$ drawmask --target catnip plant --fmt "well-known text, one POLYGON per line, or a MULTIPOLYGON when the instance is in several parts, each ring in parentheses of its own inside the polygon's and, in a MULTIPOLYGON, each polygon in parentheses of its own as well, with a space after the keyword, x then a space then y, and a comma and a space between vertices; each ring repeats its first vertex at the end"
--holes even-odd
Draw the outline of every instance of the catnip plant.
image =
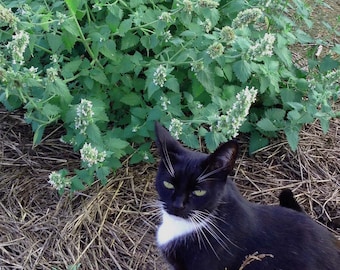
MULTIPOLYGON (((122 158, 128 158, 130 164, 155 161, 150 150, 154 121, 160 121, 169 129, 173 136, 192 148, 201 148, 201 137, 211 152, 221 143, 243 133, 249 133, 249 151, 253 153, 268 144, 270 139, 284 133, 292 150, 297 148, 300 128, 305 124, 319 119, 323 129, 327 133, 330 118, 338 116, 331 105, 339 98, 338 70, 339 62, 330 56, 319 59, 310 56, 308 72, 294 64, 290 50, 295 44, 324 44, 323 40, 315 40, 298 27, 303 21, 309 28, 312 24, 309 17, 310 7, 302 0, 287 1, 281 0, 230 0, 155 0, 109 1, 101 0, 27 1, 18 0, 14 1, 0 1, 0 101, 9 111, 22 107, 26 110, 25 119, 32 127, 34 134, 33 145, 39 144, 47 126, 58 121, 64 128, 63 142, 70 144, 79 155, 81 162, 80 168, 73 171, 61 170, 50 174, 49 183, 61 193, 67 190, 80 190, 98 180, 105 185, 109 174, 120 167, 122 158)), ((331 54, 340 54, 340 45, 334 44, 331 54)))

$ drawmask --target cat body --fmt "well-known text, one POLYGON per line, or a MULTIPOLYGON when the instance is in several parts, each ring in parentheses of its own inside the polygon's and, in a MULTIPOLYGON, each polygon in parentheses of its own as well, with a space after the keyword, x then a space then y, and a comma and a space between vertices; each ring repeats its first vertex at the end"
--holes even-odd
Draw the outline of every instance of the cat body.
POLYGON ((269 206, 254 204, 244 199, 233 182, 227 176, 232 170, 237 154, 237 143, 232 141, 221 145, 215 152, 210 155, 189 150, 180 145, 169 133, 166 129, 156 124, 157 145, 162 159, 160 163, 156 179, 156 186, 161 204, 162 222, 157 231, 157 243, 170 265, 176 270, 239 270, 246 256, 254 254, 263 255, 261 260, 254 260, 244 267, 247 270, 290 270, 294 269, 305 270, 340 270, 340 245, 333 235, 325 228, 315 222, 304 213, 280 206, 269 206))

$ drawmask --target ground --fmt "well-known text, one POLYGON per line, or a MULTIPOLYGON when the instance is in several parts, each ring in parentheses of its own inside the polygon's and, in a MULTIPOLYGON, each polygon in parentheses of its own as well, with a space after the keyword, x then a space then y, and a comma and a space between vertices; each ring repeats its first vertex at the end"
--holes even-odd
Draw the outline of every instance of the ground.
MULTIPOLYGON (((159 218, 154 202, 156 198, 154 183, 156 164, 143 164, 131 167, 125 163, 124 167, 116 173, 104 187, 97 183, 83 192, 77 192, 72 198, 67 194, 60 197, 47 182, 49 172, 63 168, 77 168, 79 158, 70 147, 58 141, 63 129, 59 126, 50 127, 47 136, 39 146, 33 148, 30 128, 23 120, 23 111, 8 112, 0 107, 0 269, 66 269, 74 265, 80 265, 79 269, 167 269, 155 245, 154 234, 159 218)), ((283 137, 273 141, 270 145, 253 156, 247 155, 247 136, 240 137, 241 151, 232 180, 235 181, 244 196, 253 202, 267 204, 278 204, 278 193, 284 188, 291 188, 305 211, 317 221, 330 229, 336 237, 340 238, 340 166, 340 119, 333 119, 331 123, 329 133, 323 135, 318 121, 302 129, 300 145, 296 152, 292 152, 283 137)), ((323 9, 323 13, 319 10, 315 13, 317 34, 324 35, 319 18, 323 18, 326 13, 336 26, 336 19, 340 14, 340 2, 336 0, 331 2, 326 0, 334 10, 323 9)), ((327 40, 334 41, 335 36, 327 36, 327 40)))

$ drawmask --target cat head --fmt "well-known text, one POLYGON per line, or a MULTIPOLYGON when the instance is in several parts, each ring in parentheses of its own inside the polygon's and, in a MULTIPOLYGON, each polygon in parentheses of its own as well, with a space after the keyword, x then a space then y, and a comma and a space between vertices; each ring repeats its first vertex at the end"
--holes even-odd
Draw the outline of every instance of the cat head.
POLYGON ((231 141, 221 144, 211 155, 190 150, 181 145, 178 141, 174 139, 166 129, 156 122, 155 126, 156 140, 157 147, 161 158, 156 178, 156 188, 164 209, 169 214, 183 218, 187 218, 196 211, 205 212, 205 213, 214 211, 220 201, 221 196, 224 194, 227 177, 232 170, 237 156, 238 148, 236 141, 231 141))

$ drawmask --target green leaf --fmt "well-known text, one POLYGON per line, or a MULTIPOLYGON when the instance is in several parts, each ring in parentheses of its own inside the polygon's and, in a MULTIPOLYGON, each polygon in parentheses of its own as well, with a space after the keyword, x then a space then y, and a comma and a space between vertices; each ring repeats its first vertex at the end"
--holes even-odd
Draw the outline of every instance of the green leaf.
POLYGON ((120 36, 123 36, 131 29, 132 25, 132 19, 131 18, 123 20, 119 27, 118 31, 119 31, 120 36))
POLYGON ((33 145, 36 146, 41 142, 44 132, 45 128, 45 127, 46 126, 40 125, 35 129, 33 139, 33 145))
POLYGON ((102 70, 98 68, 95 68, 90 71, 90 77, 96 81, 104 85, 109 85, 109 82, 103 70, 102 70))
POLYGON ((255 131, 254 130, 251 134, 249 144, 249 153, 252 154, 256 153, 258 151, 268 145, 269 141, 268 139, 262 136, 261 135, 259 132, 255 131))
POLYGON ((67 86, 64 81, 59 78, 56 78, 54 82, 48 81, 46 85, 46 90, 50 92, 52 94, 54 94, 60 97, 62 101, 66 104, 70 104, 73 98, 67 86))
POLYGON ((61 111, 59 107, 55 105, 48 103, 47 103, 43 106, 42 111, 42 113, 49 118, 57 116, 61 111))
POLYGON ((286 114, 286 111, 282 109, 276 108, 269 108, 271 109, 267 109, 265 112, 266 117, 272 121, 282 121, 284 118, 286 114))
POLYGON ((215 87, 214 82, 214 78, 210 70, 206 69, 205 70, 199 71, 196 75, 196 77, 198 80, 200 82, 207 92, 212 93, 213 93, 215 87))
POLYGON ((102 143, 102 139, 101 132, 99 128, 95 123, 92 123, 87 127, 86 132, 87 135, 90 140, 96 143, 96 145, 101 145, 102 143))
POLYGON ((329 54, 322 59, 322 60, 320 64, 320 72, 322 73, 326 73, 326 72, 331 70, 336 69, 338 68, 340 63, 332 58, 329 54))
POLYGON ((140 95, 135 94, 137 93, 131 92, 129 93, 124 95, 124 96, 119 100, 123 103, 130 106, 136 106, 140 104, 141 103, 141 99, 140 95))
POLYGON ((48 33, 46 35, 47 41, 53 53, 56 53, 63 43, 62 38, 60 35, 48 33))
POLYGON ((68 7, 68 9, 73 13, 71 14, 75 14, 77 11, 78 7, 79 7, 81 2, 83 1, 81 0, 65 0, 66 3, 68 7))
POLYGON ((62 25, 65 30, 73 36, 76 37, 78 37, 80 33, 76 22, 74 18, 72 17, 64 21, 62 25))
POLYGON ((121 50, 125 50, 130 48, 136 45, 137 45, 140 40, 140 37, 130 32, 129 32, 125 34, 121 41, 121 50))
POLYGON ((110 173, 110 168, 105 166, 103 167, 101 167, 96 170, 96 175, 97 177, 100 181, 102 185, 106 185, 107 183, 107 177, 110 173))
POLYGON ((300 127, 292 124, 293 123, 287 122, 287 126, 284 131, 285 131, 286 137, 291 149, 294 151, 296 151, 298 146, 299 141, 299 137, 300 127))
POLYGON ((164 86, 173 91, 177 93, 179 93, 180 89, 179 84, 176 78, 175 77, 171 77, 173 78, 169 78, 165 83, 164 86))
POLYGON ((267 132, 273 131, 277 131, 278 129, 268 118, 264 118, 257 122, 257 127, 258 127, 264 131, 269 131, 267 132))
POLYGON ((239 80, 240 82, 244 83, 250 78, 251 72, 251 67, 249 63, 247 61, 243 60, 240 60, 232 64, 232 67, 234 72, 236 76, 239 80))

